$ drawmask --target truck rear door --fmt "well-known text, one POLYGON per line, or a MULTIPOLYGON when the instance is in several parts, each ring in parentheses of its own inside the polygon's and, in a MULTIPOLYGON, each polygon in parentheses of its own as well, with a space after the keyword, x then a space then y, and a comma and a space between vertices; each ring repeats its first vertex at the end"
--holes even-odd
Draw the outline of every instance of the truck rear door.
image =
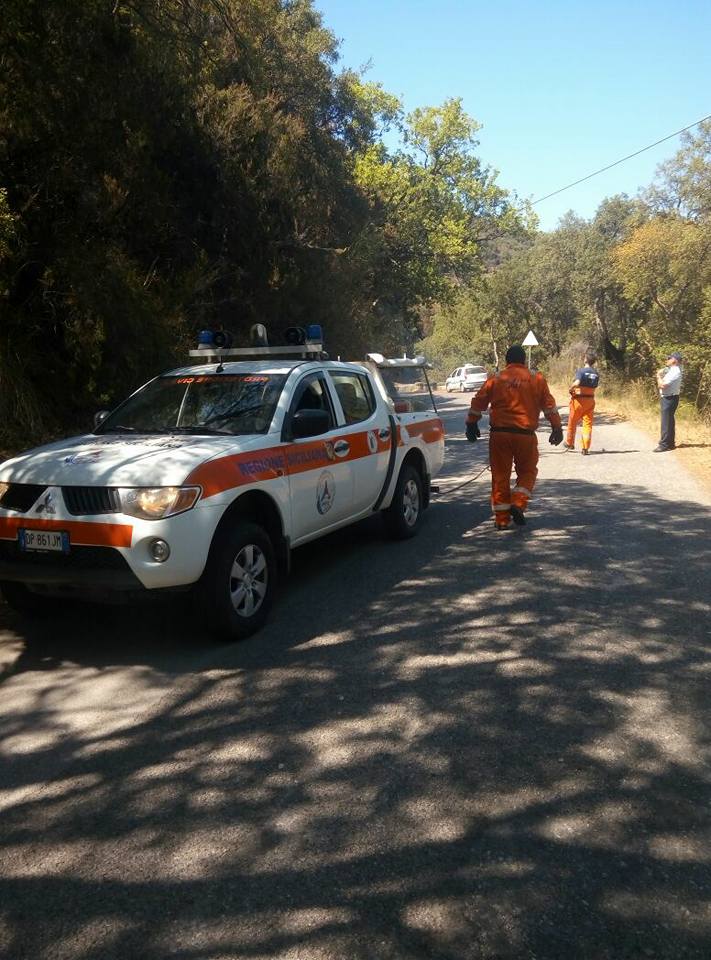
POLYGON ((328 375, 337 401, 337 416, 342 428, 339 433, 342 442, 348 444, 348 455, 352 462, 354 478, 353 508, 354 516, 372 508, 381 491, 386 476, 391 445, 391 430, 387 412, 377 400, 370 377, 364 371, 330 370, 328 375))

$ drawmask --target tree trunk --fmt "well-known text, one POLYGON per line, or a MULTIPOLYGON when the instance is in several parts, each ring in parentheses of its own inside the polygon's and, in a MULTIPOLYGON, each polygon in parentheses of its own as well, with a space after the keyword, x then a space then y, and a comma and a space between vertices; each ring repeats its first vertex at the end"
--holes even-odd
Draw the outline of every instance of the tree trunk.
POLYGON ((607 361, 620 370, 624 370, 625 364, 625 350, 617 347, 611 340, 605 314, 605 305, 604 294, 601 294, 595 301, 593 314, 600 337, 604 356, 607 361))
POLYGON ((491 338, 496 371, 499 372, 499 357, 497 343, 494 331, 493 322, 490 325, 490 334, 491 338))

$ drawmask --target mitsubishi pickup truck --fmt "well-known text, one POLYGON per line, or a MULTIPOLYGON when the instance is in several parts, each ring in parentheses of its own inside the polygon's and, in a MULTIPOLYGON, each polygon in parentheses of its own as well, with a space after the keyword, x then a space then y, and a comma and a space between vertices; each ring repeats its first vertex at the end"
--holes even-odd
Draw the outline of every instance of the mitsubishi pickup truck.
POLYGON ((333 361, 308 345, 300 349, 263 347, 244 350, 192 351, 197 363, 156 376, 112 411, 98 414, 93 432, 36 448, 0 464, 0 591, 11 606, 28 615, 52 611, 63 598, 124 600, 159 591, 192 590, 203 622, 214 635, 236 639, 250 635, 265 623, 279 579, 287 572, 292 549, 380 511, 392 536, 405 539, 417 533, 444 455, 444 434, 422 361, 390 361, 372 353, 364 363, 333 361))

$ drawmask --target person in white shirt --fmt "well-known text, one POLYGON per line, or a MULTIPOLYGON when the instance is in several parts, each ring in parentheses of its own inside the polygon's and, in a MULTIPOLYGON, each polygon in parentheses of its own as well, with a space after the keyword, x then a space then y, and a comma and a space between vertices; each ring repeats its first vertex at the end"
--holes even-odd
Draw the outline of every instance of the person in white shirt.
POLYGON ((661 434, 659 443, 653 452, 664 452, 675 449, 675 413, 678 406, 682 379, 682 371, 681 367, 682 357, 680 353, 674 351, 666 359, 666 366, 657 372, 657 382, 660 398, 661 426, 661 434))

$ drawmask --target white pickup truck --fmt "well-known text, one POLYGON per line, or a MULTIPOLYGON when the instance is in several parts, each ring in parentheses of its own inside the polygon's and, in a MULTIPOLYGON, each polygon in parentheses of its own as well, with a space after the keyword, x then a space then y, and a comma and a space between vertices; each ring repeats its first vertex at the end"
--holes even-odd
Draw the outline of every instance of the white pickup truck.
POLYGON ((164 373, 147 383, 108 415, 98 415, 95 432, 38 447, 0 465, 0 589, 10 606, 29 614, 53 609, 61 597, 105 598, 105 593, 191 589, 197 594, 203 624, 219 636, 237 638, 252 634, 266 619, 279 576, 288 570, 291 549, 381 510, 395 537, 415 535, 444 455, 444 433, 422 364, 411 360, 356 363, 332 362, 310 352, 287 360, 267 347, 248 359, 202 363, 164 373))

